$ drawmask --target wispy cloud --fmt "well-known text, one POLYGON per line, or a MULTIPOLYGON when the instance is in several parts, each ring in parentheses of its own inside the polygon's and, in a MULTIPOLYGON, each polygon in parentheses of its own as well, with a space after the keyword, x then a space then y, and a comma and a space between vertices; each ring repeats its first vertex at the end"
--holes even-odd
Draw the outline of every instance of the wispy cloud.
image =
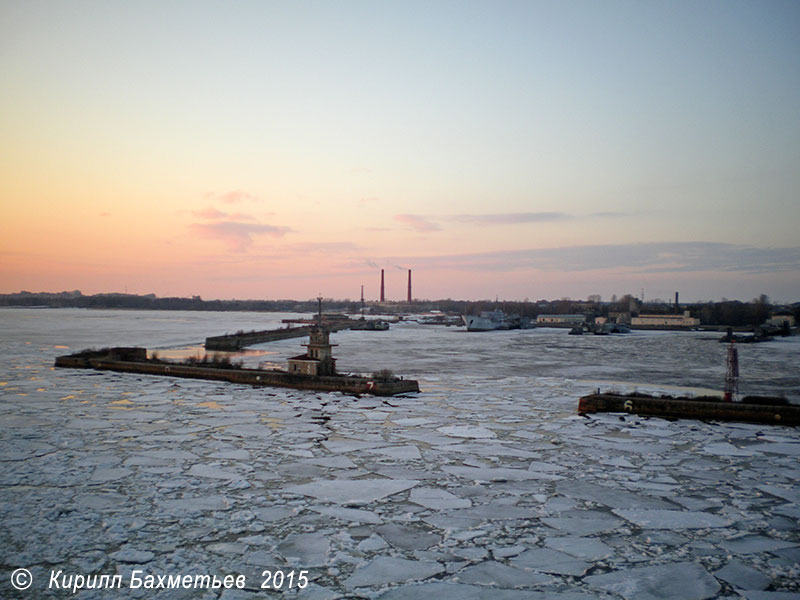
POLYGON ((258 200, 258 198, 251 193, 241 190, 235 190, 222 193, 210 193, 206 194, 206 198, 215 201, 231 204, 239 203, 248 200, 258 200))
POLYGON ((440 226, 432 222, 426 217, 410 214, 399 214, 394 216, 394 219, 405 224, 415 230, 421 232, 427 232, 438 231, 442 228, 440 226))
POLYGON ((555 248, 518 250, 443 256, 386 258, 385 261, 410 263, 424 268, 475 271, 506 272, 530 269, 549 271, 576 272, 600 270, 622 270, 633 273, 730 272, 754 273, 800 271, 800 247, 778 248, 760 248, 742 245, 708 242, 667 242, 660 243, 578 246, 555 248))
POLYGON ((194 211, 192 211, 192 215, 199 218, 208 219, 219 219, 227 217, 227 213, 222 212, 214 208, 209 207, 205 209, 194 211))
POLYGON ((238 221, 256 221, 257 219, 250 214, 242 213, 230 213, 224 212, 212 207, 204 209, 190 212, 194 217, 212 220, 226 219, 238 221))
POLYGON ((362 251, 362 247, 357 244, 350 242, 309 242, 305 243, 293 244, 287 247, 287 251, 305 254, 316 254, 325 255, 349 253, 357 253, 362 251))
POLYGON ((292 230, 287 227, 253 223, 246 223, 234 221, 223 221, 215 223, 199 223, 190 225, 190 229, 201 237, 223 241, 234 252, 245 252, 253 243, 253 236, 268 235, 274 237, 281 237, 292 230))
POLYGON ((459 223, 484 226, 499 226, 538 223, 550 223, 590 218, 605 218, 626 216, 622 213, 607 212, 603 213, 594 213, 585 217, 581 217, 562 212, 550 211, 543 211, 539 212, 520 212, 476 214, 468 213, 433 216, 429 215, 407 214, 395 215, 394 219, 404 223, 415 230, 425 232, 442 230, 440 223, 459 223))
POLYGON ((571 215, 560 212, 520 212, 516 213, 467 214, 458 214, 446 218, 455 222, 474 223, 486 225, 504 225, 526 223, 551 222, 569 220, 575 218, 571 215))
POLYGON ((606 212, 599 212, 591 213, 588 217, 595 218, 617 218, 630 216, 629 214, 621 212, 608 211, 606 212))

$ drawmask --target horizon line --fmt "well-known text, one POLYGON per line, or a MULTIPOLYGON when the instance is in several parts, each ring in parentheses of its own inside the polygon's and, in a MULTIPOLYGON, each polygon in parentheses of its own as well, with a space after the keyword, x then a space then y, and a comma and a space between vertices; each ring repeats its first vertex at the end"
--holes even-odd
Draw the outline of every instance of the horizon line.
MULTIPOLYGON (((87 298, 97 296, 121 296, 158 299, 177 299, 189 301, 212 302, 316 302, 318 297, 304 299, 292 298, 204 298, 200 295, 182 296, 160 296, 154 293, 110 292, 100 292, 85 294, 79 289, 54 292, 21 290, 17 292, 0 292, 0 297, 28 295, 32 296, 55 295, 64 294, 87 298)), ((592 301, 587 298, 576 298, 562 297, 550 299, 542 298, 534 300, 527 298, 521 299, 497 298, 485 298, 472 299, 440 298, 436 299, 422 298, 415 298, 409 303, 407 299, 389 300, 363 300, 367 304, 415 304, 445 302, 472 302, 503 303, 501 302, 536 304, 540 302, 559 302, 588 303, 592 301)), ((644 304, 661 304, 674 306, 674 301, 670 299, 655 298, 651 300, 643 300, 634 294, 628 293, 620 295, 612 294, 617 300, 601 299, 598 304, 610 304, 621 301, 628 296, 644 304)), ((753 303, 759 298, 744 299, 723 297, 718 299, 678 301, 680 305, 718 303, 727 302, 753 303)), ((800 300, 788 301, 771 299, 767 294, 767 304, 774 306, 800 304, 800 300)), ((345 303, 343 302, 360 303, 361 299, 323 297, 323 301, 345 303)), ((12 306, 0 306, 0 308, 8 308, 12 306)))

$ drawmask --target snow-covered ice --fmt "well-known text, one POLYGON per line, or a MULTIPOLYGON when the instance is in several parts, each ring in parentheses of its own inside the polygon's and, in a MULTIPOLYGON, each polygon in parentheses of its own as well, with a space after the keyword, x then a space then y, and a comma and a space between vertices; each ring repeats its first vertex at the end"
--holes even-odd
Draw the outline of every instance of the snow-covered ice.
MULTIPOLYGON (((399 324, 386 332, 336 332, 334 338, 340 370, 367 373, 382 366, 420 381, 422 392, 408 397, 378 398, 156 377, 52 368, 53 357, 92 346, 147 345, 165 353, 195 348, 205 335, 277 326, 286 315, 262 314, 0 309, 1 348, 7 358, 0 370, 0 550, 6 574, 0 578, 0 597, 43 597, 50 568, 85 574, 176 573, 247 574, 247 589, 189 595, 88 590, 75 595, 88 600, 123 597, 257 598, 263 570, 308 570, 309 587, 283 591, 288 599, 339 600, 343 598, 469 600, 783 599, 800 594, 800 431, 796 428, 649 419, 628 415, 575 416, 577 398, 598 388, 655 392, 720 387, 724 378, 725 350, 713 334, 686 332, 633 333, 627 336, 567 336, 564 330, 531 330, 467 334, 460 329, 399 324), (19 566, 30 569, 38 588, 32 596, 15 595, 7 575, 19 566)), ((799 341, 792 338, 739 348, 744 393, 782 393, 797 402, 799 341)), ((300 352, 300 339, 266 344, 241 358, 254 366, 268 353, 275 363, 300 352)))

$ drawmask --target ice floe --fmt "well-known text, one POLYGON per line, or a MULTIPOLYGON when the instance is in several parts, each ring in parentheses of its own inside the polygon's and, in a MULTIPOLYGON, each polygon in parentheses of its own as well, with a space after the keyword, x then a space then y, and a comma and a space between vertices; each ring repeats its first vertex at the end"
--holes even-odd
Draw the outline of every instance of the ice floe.
POLYGON ((584 578, 591 587, 618 594, 626 600, 702 600, 715 597, 720 588, 719 584, 701 565, 691 562, 684 562, 613 571, 608 573, 588 576, 584 578))
POLYGON ((676 530, 714 528, 726 527, 730 525, 730 521, 712 513, 674 510, 620 509, 612 509, 613 513, 643 528, 676 530))
POLYGON ((417 485, 420 481, 414 480, 392 479, 363 479, 357 480, 338 479, 334 480, 323 480, 299 485, 287 486, 284 491, 313 497, 322 500, 342 504, 364 505, 407 490, 417 485))

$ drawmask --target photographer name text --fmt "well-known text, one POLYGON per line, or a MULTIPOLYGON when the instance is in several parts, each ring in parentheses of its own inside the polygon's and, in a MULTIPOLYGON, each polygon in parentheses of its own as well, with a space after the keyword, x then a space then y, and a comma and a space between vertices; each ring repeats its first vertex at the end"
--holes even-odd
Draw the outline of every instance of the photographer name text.
MULTIPOLYGON (((127 580, 122 575, 98 574, 87 575, 71 573, 65 573, 61 570, 51 570, 47 589, 60 590, 69 590, 73 593, 86 589, 202 589, 206 590, 241 589, 248 587, 246 574, 219 575, 215 574, 180 574, 176 573, 160 574, 148 573, 142 570, 133 570, 127 580)), ((292 588, 305 589, 308 584, 308 570, 263 570, 258 583, 259 589, 287 590, 292 588)), ((27 588, 30 584, 30 580, 26 580, 27 588)), ((20 586, 14 585, 18 589, 25 589, 20 586)))

